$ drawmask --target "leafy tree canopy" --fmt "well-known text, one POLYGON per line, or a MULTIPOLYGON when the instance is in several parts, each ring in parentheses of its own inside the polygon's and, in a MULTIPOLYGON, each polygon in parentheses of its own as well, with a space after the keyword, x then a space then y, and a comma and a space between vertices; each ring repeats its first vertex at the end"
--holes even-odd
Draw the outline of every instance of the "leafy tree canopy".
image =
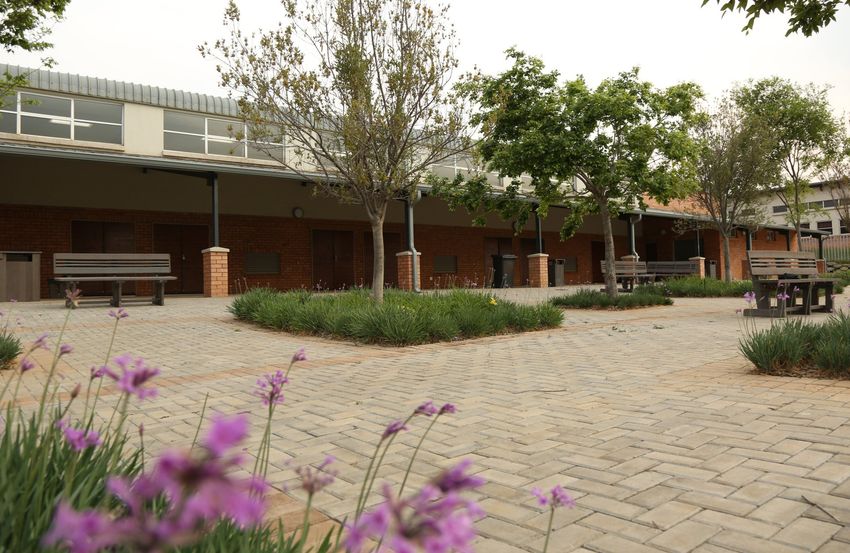
MULTIPOLYGON (((723 12, 744 12, 747 17, 747 22, 741 30, 748 32, 753 29, 756 20, 762 15, 777 12, 789 14, 787 36, 793 33, 801 32, 806 36, 810 36, 835 21, 838 9, 843 5, 850 5, 850 0, 716 0, 723 12)), ((712 0, 703 0, 703 6, 712 0)))

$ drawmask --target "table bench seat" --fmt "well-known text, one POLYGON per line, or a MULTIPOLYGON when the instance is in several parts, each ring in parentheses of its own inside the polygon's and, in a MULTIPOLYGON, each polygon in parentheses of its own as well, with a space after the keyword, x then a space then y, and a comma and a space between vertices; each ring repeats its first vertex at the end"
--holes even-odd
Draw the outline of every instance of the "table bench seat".
POLYGON ((751 251, 747 255, 754 288, 756 308, 744 309, 744 316, 767 317, 783 317, 787 314, 801 314, 808 315, 815 311, 832 313, 833 309, 833 292, 835 280, 819 276, 816 257, 810 252, 751 251), (825 296, 824 304, 820 305, 820 295, 822 291, 825 296), (787 294, 789 299, 780 299, 779 294, 787 294))

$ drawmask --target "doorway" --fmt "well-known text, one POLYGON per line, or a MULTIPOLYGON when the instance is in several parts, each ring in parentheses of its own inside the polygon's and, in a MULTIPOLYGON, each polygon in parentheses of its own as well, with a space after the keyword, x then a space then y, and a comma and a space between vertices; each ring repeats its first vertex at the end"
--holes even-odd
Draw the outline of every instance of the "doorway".
MULTIPOLYGON (((385 262, 384 267, 384 284, 388 287, 398 287, 398 279, 397 258, 396 254, 402 251, 402 241, 400 233, 384 233, 385 262)), ((373 240, 371 231, 364 233, 364 257, 365 279, 364 286, 371 287, 373 275, 373 264, 374 260, 373 247, 373 240)))
POLYGON ((154 253, 166 253, 170 254, 172 274, 177 280, 167 282, 165 289, 167 294, 197 294, 203 292, 203 267, 202 250, 209 246, 209 231, 207 225, 188 225, 154 224, 153 229, 154 253))
POLYGON ((591 241, 591 258, 592 280, 595 283, 599 283, 604 282, 604 279, 602 271, 601 264, 605 259, 605 243, 601 241, 591 241))
POLYGON ((312 230, 313 281, 313 288, 323 290, 336 290, 348 288, 355 284, 354 279, 353 231, 321 230, 312 230))
MULTIPOLYGON (((94 221, 71 221, 71 253, 135 253, 135 225, 131 223, 125 223, 94 221)), ((81 282, 78 286, 84 296, 98 296, 111 294, 111 284, 103 282, 81 282)), ((133 283, 129 282, 124 284, 124 293, 132 295, 136 292, 133 283)))
POLYGON ((494 273, 493 256, 513 255, 513 241, 511 237, 493 237, 484 239, 485 252, 484 268, 485 266, 485 282, 492 287, 493 283, 494 273))

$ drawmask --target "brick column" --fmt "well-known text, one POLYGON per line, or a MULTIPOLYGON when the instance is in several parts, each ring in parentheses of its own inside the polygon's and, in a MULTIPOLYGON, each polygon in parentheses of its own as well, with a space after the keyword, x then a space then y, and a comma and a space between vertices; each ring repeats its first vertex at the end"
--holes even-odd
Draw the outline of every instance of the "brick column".
POLYGON ((542 253, 537 253, 535 254, 528 255, 529 281, 529 286, 533 288, 548 288, 548 254, 542 253))
POLYGON ((702 279, 706 279, 705 257, 698 256, 689 258, 689 259, 695 266, 696 271, 693 276, 697 276, 702 279))
POLYGON ((827 264, 825 259, 818 259, 816 260, 818 273, 823 274, 827 273, 827 264))
MULTIPOLYGON (((414 289, 413 282, 413 269, 412 262, 413 256, 411 251, 407 250, 396 254, 397 258, 398 282, 399 289, 410 291, 414 289)), ((418 271, 417 288, 421 288, 421 253, 417 251, 417 265, 418 271)))
POLYGON ((228 272, 228 259, 229 249, 220 247, 212 247, 202 250, 203 261, 204 297, 227 297, 229 290, 228 283, 229 279, 228 272))

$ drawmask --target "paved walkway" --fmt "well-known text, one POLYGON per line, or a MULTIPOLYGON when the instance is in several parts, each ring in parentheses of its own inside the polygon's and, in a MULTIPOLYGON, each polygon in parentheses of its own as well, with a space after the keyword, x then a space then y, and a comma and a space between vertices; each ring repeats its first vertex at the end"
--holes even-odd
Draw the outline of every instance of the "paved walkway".
MULTIPOLYGON (((270 332, 232 321, 221 299, 169 298, 165 307, 130 306, 131 317, 122 322, 114 351, 138 353, 162 368, 160 398, 145 404, 131 417, 144 424, 151 449, 190 442, 204 395, 210 393, 210 409, 252 413, 254 443, 259 440, 263 409, 250 393, 257 376, 285 365, 295 348, 304 345, 311 359, 296 367, 274 430, 271 481, 281 486, 294 477, 286 462, 317 463, 328 453, 339 458, 340 479, 316 500, 320 510, 332 517, 350 514, 367 460, 385 423, 407 413, 424 398, 457 403, 461 411, 437 425, 415 471, 416 483, 463 458, 471 458, 488 483, 482 490, 480 501, 489 515, 478 523, 482 553, 540 551, 547 518, 535 505, 528 490, 560 483, 578 497, 578 508, 558 512, 550 551, 640 552, 840 552, 850 547, 850 382, 754 376, 737 352, 739 299, 677 300, 674 306, 622 312, 568 311, 562 329, 447 344, 396 349, 360 346, 270 332)), ((61 371, 69 383, 87 376, 89 366, 102 363, 111 323, 104 306, 74 310, 65 339, 77 348, 61 371)), ((17 305, 22 322, 19 332, 29 340, 43 331, 57 332, 65 313, 58 301, 17 305)), ((380 478, 398 482, 419 434, 413 431, 399 439, 380 478)), ((29 392, 37 390, 38 371, 29 372, 29 392)))

